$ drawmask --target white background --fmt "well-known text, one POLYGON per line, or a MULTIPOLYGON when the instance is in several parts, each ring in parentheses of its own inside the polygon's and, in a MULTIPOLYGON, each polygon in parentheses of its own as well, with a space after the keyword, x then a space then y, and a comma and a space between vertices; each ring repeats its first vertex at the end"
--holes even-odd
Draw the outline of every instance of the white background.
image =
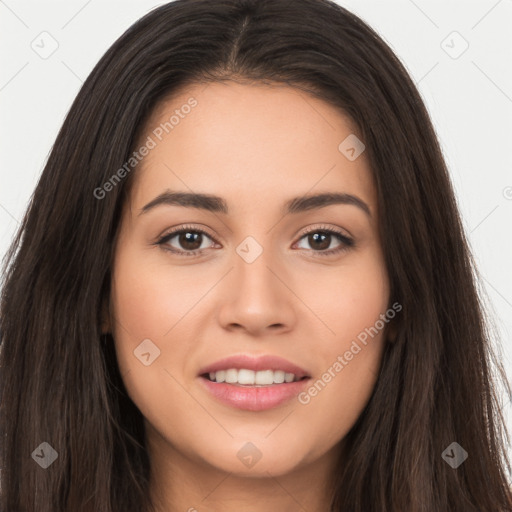
MULTIPOLYGON (((452 177, 467 233, 483 278, 482 285, 489 299, 488 310, 493 317, 501 337, 502 354, 508 375, 512 375, 512 271, 512 155, 512 0, 448 1, 405 0, 389 1, 370 1, 343 0, 339 3, 364 19, 385 39, 402 61, 419 87, 438 133, 452 177), (467 43, 469 48, 459 56, 467 43)), ((46 1, 0 0, 0 252, 3 256, 23 214, 62 122, 82 83, 109 46, 135 21, 151 9, 166 2, 151 0, 126 1, 86 0, 46 1), (51 49, 52 44, 59 46, 48 58, 41 58, 32 47, 51 49)), ((510 399, 502 395, 502 406, 512 426, 510 399)))

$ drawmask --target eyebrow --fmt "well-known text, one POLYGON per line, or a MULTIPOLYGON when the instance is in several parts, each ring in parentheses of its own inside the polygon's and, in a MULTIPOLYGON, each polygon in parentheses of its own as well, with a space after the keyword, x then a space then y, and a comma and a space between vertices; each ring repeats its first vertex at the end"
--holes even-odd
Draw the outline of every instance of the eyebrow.
MULTIPOLYGON (((158 206, 163 205, 171 205, 205 210, 210 212, 228 214, 229 210, 227 203, 224 199, 218 196, 208 194, 181 192, 167 190, 142 207, 139 215, 146 213, 158 206)), ((355 195, 344 193, 333 193, 329 192, 309 195, 293 198, 289 200, 284 204, 283 213, 292 214, 325 207, 336 204, 343 204, 356 206, 366 213, 371 218, 371 213, 368 205, 361 199, 355 195)))

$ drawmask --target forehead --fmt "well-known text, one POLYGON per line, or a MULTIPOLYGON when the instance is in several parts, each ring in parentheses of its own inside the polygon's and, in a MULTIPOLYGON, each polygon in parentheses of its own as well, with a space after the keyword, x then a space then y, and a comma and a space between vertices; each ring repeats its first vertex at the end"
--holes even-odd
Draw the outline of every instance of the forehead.
POLYGON ((272 203, 282 203, 286 198, 326 190, 356 194, 368 203, 372 212, 376 209, 374 187, 369 166, 364 153, 351 162, 340 149, 340 144, 349 137, 361 137, 352 121, 337 108, 302 91, 288 86, 228 82, 192 85, 159 105, 151 115, 140 140, 142 145, 150 140, 152 148, 137 167, 131 201, 132 208, 139 209, 149 200, 167 189, 210 193, 225 197, 235 211, 250 205, 264 207, 272 203))

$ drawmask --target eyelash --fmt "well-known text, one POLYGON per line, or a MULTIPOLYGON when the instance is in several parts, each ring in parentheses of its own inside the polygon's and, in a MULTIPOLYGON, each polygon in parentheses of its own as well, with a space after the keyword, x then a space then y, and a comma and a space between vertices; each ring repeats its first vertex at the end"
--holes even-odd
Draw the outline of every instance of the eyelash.
MULTIPOLYGON (((333 235, 342 243, 338 248, 322 251, 317 251, 311 250, 315 256, 326 257, 336 254, 340 254, 356 246, 354 240, 346 236, 340 232, 331 228, 320 226, 309 230, 301 235, 299 241, 311 233, 319 233, 333 235)), ((203 234, 212 239, 214 243, 219 243, 209 233, 202 229, 191 226, 183 226, 166 234, 159 238, 155 245, 161 246, 163 250, 169 251, 180 256, 185 256, 190 257, 199 256, 207 249, 197 249, 193 251, 182 251, 167 247, 163 247, 166 243, 177 235, 190 232, 203 234)), ((299 249, 303 251, 308 249, 299 249)))

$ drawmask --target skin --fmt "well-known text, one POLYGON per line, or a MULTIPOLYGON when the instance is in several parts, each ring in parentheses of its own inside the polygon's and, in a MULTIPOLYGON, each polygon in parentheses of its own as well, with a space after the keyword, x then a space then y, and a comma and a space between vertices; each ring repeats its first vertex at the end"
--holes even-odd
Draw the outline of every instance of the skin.
MULTIPOLYGON (((332 106, 290 86, 230 82, 194 85, 160 105, 153 113, 142 140, 193 96, 199 103, 137 166, 133 187, 122 216, 114 260, 110 309, 105 329, 112 332, 123 380, 129 395, 144 416, 149 454, 152 463, 151 492, 161 511, 237 511, 265 512, 269 510, 327 512, 335 464, 344 451, 343 439, 362 412, 373 391, 389 326, 379 331, 307 405, 295 399, 269 410, 256 412, 237 409, 221 403, 203 389, 198 378, 199 368, 232 354, 276 354, 304 368, 315 382, 349 349, 354 339, 389 308, 389 284, 379 237, 376 193, 365 152, 351 162, 338 149, 339 143, 356 130, 348 118, 332 106), (208 193, 223 197, 229 206, 229 215, 173 205, 161 205, 141 214, 142 207, 166 190, 208 193), (284 216, 280 208, 289 198, 320 192, 344 192, 357 196, 368 205, 371 216, 352 204, 337 204, 284 216), (173 228, 191 224, 210 233, 194 245, 205 249, 200 256, 179 256, 154 243, 173 228), (341 253, 324 256, 320 252, 344 246, 333 234, 323 248, 303 234, 307 228, 336 229, 356 242, 341 253), (143 339, 149 339, 160 349, 160 356, 146 367, 133 353, 143 339), (248 235, 254 238, 264 251, 249 265, 235 250, 248 235), (261 453, 260 461, 248 468, 236 455, 250 441, 261 453)), ((177 235, 166 245, 182 252, 189 249, 177 235)))

